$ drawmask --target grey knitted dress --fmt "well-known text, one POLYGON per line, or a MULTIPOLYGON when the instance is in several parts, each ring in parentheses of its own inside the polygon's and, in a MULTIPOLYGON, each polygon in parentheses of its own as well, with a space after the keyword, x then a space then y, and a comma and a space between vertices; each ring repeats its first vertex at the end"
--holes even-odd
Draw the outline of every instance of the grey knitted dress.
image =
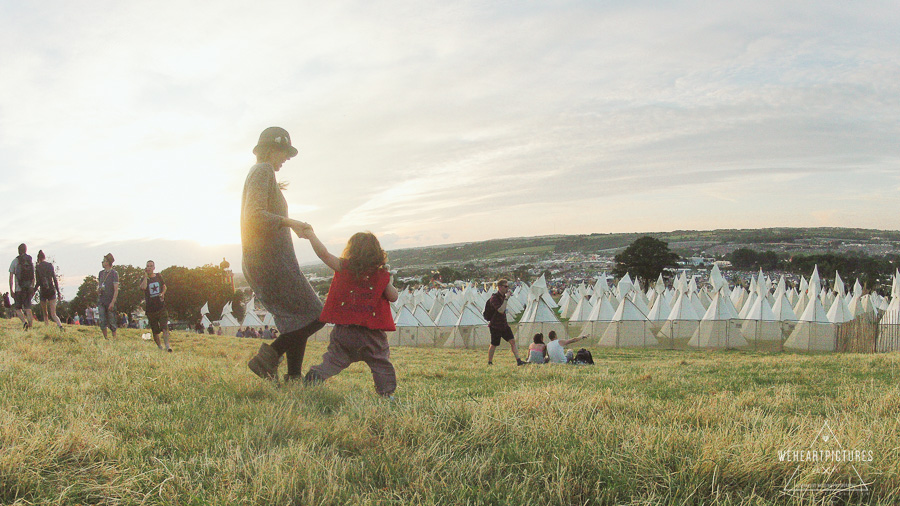
POLYGON ((299 267, 292 242, 290 228, 281 226, 281 219, 288 216, 288 205, 277 184, 273 167, 267 163, 258 163, 251 168, 245 182, 242 199, 241 224, 242 248, 242 270, 256 297, 274 317, 279 332, 284 334, 303 328, 318 318, 321 313, 323 305, 299 267))

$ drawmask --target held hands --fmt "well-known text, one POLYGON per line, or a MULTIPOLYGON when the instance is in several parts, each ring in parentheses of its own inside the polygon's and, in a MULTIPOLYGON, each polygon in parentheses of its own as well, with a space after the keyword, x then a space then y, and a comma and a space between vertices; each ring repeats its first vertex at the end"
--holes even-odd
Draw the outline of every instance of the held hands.
POLYGON ((314 235, 314 232, 311 225, 305 222, 300 221, 296 220, 291 220, 289 226, 299 238, 308 239, 314 235))

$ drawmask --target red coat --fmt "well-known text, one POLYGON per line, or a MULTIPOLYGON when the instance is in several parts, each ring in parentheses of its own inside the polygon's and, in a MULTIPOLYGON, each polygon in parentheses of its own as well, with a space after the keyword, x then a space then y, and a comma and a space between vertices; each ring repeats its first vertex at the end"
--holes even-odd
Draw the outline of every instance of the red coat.
POLYGON ((345 267, 340 271, 335 272, 324 307, 319 320, 326 323, 358 325, 377 330, 392 331, 396 330, 388 300, 383 297, 383 293, 390 281, 390 274, 382 268, 371 273, 362 275, 358 279, 354 273, 345 267))

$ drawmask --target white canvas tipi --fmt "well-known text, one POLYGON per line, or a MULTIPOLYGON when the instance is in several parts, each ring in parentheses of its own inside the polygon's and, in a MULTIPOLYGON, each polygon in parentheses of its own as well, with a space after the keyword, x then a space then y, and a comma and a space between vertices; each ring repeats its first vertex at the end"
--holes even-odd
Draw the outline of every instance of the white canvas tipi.
POLYGON ((836 296, 826 316, 831 323, 839 324, 848 322, 853 320, 855 316, 850 309, 844 298, 840 296, 836 296))
POLYGON ((827 315, 820 299, 816 295, 810 299, 806 308, 799 318, 798 323, 789 337, 784 344, 784 348, 797 351, 835 351, 836 345, 836 325, 828 321, 827 315))
POLYGON ((490 331, 486 322, 482 316, 473 305, 467 304, 460 315, 456 325, 451 332, 450 336, 444 344, 444 347, 455 348, 478 348, 490 346, 490 331))
POLYGON ((689 346, 701 348, 739 348, 748 346, 748 342, 741 334, 738 320, 732 319, 738 315, 730 298, 720 291, 712 297, 709 307, 699 323, 698 327, 688 342, 689 346))
POLYGON ((659 333, 660 338, 666 338, 678 340, 686 339, 690 339, 698 327, 700 318, 696 312, 688 294, 682 292, 676 300, 670 312, 659 333))
POLYGON ((533 308, 531 312, 527 312, 520 321, 517 330, 517 343, 521 346, 528 346, 533 340, 533 336, 538 333, 542 333, 546 337, 551 330, 556 331, 558 337, 564 339, 568 337, 567 327, 557 317, 554 310, 540 298, 533 301, 533 308))
POLYGON ((589 296, 585 294, 578 301, 570 316, 569 321, 572 322, 583 322, 588 321, 593 308, 589 296))
POLYGON ((589 316, 587 321, 582 328, 581 333, 583 335, 598 336, 602 335, 614 317, 616 309, 611 305, 608 293, 604 293, 595 303, 589 316))
POLYGON ((619 347, 650 347, 659 345, 658 340, 654 337, 650 321, 634 304, 627 296, 621 301, 612 321, 604 332, 598 344, 602 346, 619 347))

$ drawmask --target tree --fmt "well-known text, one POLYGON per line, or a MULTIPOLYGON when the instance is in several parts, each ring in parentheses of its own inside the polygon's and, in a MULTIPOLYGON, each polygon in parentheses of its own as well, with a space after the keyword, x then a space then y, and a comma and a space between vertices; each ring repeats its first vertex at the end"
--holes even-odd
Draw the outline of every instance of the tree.
POLYGON ((532 267, 531 265, 520 265, 513 270, 513 281, 518 280, 530 283, 533 278, 529 272, 532 267))
POLYGON ((225 283, 225 271, 219 266, 210 264, 190 269, 179 266, 172 266, 160 272, 167 285, 166 300, 166 305, 172 319, 193 323, 200 320, 201 316, 199 312, 203 304, 208 302, 211 318, 216 318, 220 313, 227 302, 232 302, 232 313, 239 321, 243 319, 246 293, 239 290, 233 292, 230 284, 225 283))
POLYGON ((119 284, 119 291, 116 302, 116 310, 121 313, 130 314, 141 306, 144 299, 144 294, 140 287, 140 283, 143 277, 144 272, 143 268, 125 264, 112 266, 118 274, 119 284))
POLYGON ((782 260, 776 252, 770 251, 758 252, 748 248, 740 248, 730 253, 727 257, 731 261, 733 268, 740 270, 756 270, 760 269, 767 270, 774 270, 782 268, 783 264, 782 260))
POLYGON ((83 317, 86 308, 96 303, 98 299, 98 280, 96 276, 91 275, 85 277, 78 289, 76 295, 71 302, 71 311, 75 314, 79 315, 83 317))
POLYGON ((669 249, 668 243, 649 236, 644 236, 634 241, 624 250, 614 257, 616 265, 613 271, 615 276, 620 277, 627 273, 641 280, 644 286, 648 286, 658 278, 660 274, 668 269, 676 267, 680 256, 669 249))
POLYGON ((438 269, 440 276, 440 280, 444 283, 451 283, 455 281, 463 278, 463 274, 455 269, 447 266, 443 266, 438 269))

